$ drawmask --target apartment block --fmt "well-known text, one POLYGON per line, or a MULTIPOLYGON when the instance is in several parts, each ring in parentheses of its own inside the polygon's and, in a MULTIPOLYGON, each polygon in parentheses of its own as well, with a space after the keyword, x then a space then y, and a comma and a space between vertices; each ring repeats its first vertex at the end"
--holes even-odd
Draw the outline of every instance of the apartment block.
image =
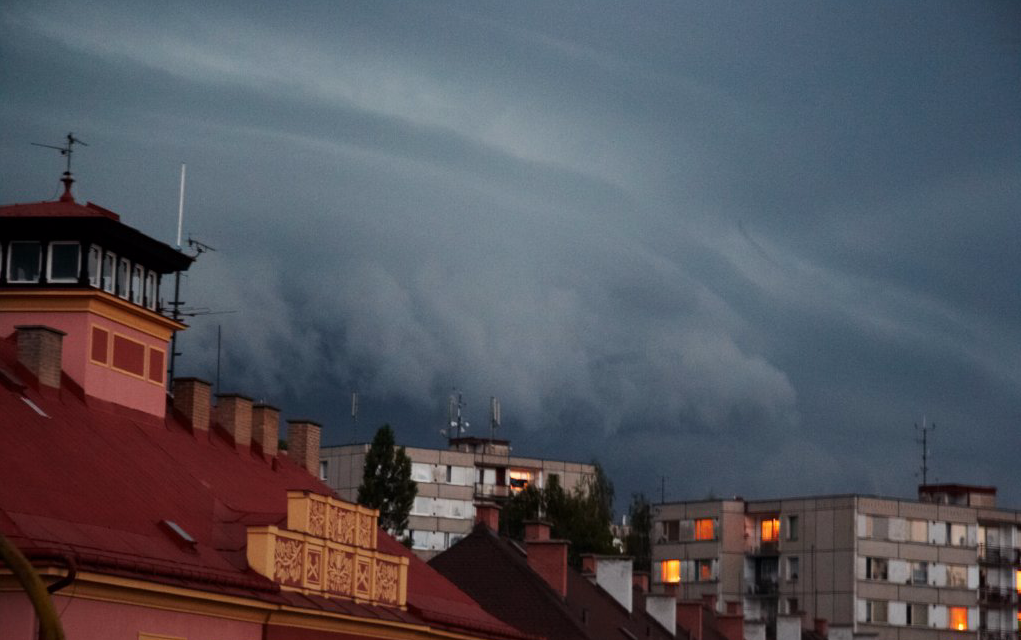
MULTIPOLYGON (((419 488, 409 519, 409 531, 413 550, 425 560, 452 546, 471 531, 475 518, 474 501, 500 502, 532 484, 542 489, 554 478, 568 492, 595 477, 594 465, 589 464, 512 456, 510 441, 469 437, 452 438, 447 449, 405 447, 406 453, 412 461, 412 476, 419 488)), ((363 474, 365 457, 371 445, 365 444, 324 447, 320 452, 320 477, 345 499, 355 501, 363 474)))
POLYGON ((866 636, 887 640, 1019 640, 1018 599, 1021 585, 1021 511, 995 508, 995 488, 957 485, 923 485, 918 500, 846 495, 746 501, 740 498, 672 503, 655 506, 653 541, 653 584, 682 601, 713 598, 719 611, 742 610, 747 639, 776 638, 778 618, 793 615, 828 621, 831 636, 846 638, 866 636))

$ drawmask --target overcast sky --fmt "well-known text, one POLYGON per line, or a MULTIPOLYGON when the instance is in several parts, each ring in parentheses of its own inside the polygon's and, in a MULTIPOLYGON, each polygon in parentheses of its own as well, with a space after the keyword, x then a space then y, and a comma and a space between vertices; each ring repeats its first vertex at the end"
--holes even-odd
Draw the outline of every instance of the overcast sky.
POLYGON ((218 324, 223 335, 222 391, 245 393, 324 424, 328 444, 367 439, 381 422, 391 422, 403 444, 440 447, 450 389, 464 392, 471 435, 488 436, 488 397, 501 398, 504 436, 518 454, 603 463, 616 485, 619 510, 634 490, 673 500, 736 495, 757 497, 856 492, 913 497, 922 456, 913 424, 932 420, 930 481, 998 485, 1001 504, 1021 509, 1021 249, 1021 5, 1017 2, 425 2, 174 3, 170 6, 7 0, 0 11, 0 203, 55 199, 63 159, 30 143, 60 144, 69 130, 90 145, 75 152, 76 196, 119 212, 124 222, 173 244, 181 162, 188 163, 184 232, 217 249, 201 256, 182 283, 187 306, 227 313, 194 317, 182 339, 178 373, 214 378, 218 324), (349 404, 353 388, 361 394, 361 416, 353 436, 349 404))

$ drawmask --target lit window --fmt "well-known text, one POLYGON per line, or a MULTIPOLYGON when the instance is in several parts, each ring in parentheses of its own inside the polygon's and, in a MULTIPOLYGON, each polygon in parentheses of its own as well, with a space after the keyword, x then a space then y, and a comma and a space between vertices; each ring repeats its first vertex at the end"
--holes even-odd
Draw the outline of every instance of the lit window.
POLYGON ((780 523, 779 518, 772 518, 770 519, 765 519, 761 521, 761 542, 776 542, 779 538, 780 523))
POLYGON ((715 540, 714 523, 714 519, 709 518, 695 520, 694 527, 694 539, 700 541, 711 540, 715 540))
POLYGON ((51 242, 49 247, 47 280, 51 282, 78 282, 80 262, 80 250, 78 242, 51 242))
POLYGON ((950 607, 949 611, 950 627, 952 629, 960 631, 964 631, 968 629, 968 611, 966 607, 950 607))
MULTIPOLYGON (((1021 594, 1021 569, 1016 572, 1016 590, 1021 594)), ((1019 620, 1021 620, 1021 612, 1019 612, 1019 620)), ((1021 627, 1021 625, 1018 626, 1021 627)))
POLYGON ((117 295, 122 298, 128 299, 129 295, 129 285, 130 263, 126 258, 121 258, 119 264, 117 272, 117 280, 116 285, 117 295))
POLYGON ((508 471, 510 489, 513 493, 517 493, 526 488, 530 483, 532 479, 532 473, 529 471, 512 469, 508 471))
POLYGON ((132 270, 131 285, 131 300, 136 304, 141 305, 143 300, 142 294, 143 280, 143 268, 139 265, 135 265, 132 270))
POLYGON ((701 582, 714 580, 715 578, 713 567, 713 559, 700 559, 696 561, 697 580, 701 582))
POLYGON ((156 310, 156 304, 158 296, 157 277, 155 271, 148 271, 146 276, 145 293, 145 306, 152 310, 156 310))
POLYGON ((100 247, 93 245, 89 247, 88 266, 88 272, 89 284, 93 287, 100 288, 101 280, 101 258, 102 252, 100 247))
POLYGON ((38 282, 41 271, 41 246, 39 242, 12 241, 9 246, 8 253, 7 278, 8 282, 38 282))
POLYGON ((116 278, 115 273, 117 261, 115 254, 108 251, 104 253, 102 273, 102 289, 107 292, 113 293, 115 289, 115 284, 116 278))
POLYGON ((680 582, 680 560, 667 560, 661 562, 661 575, 663 583, 668 583, 675 584, 680 582))

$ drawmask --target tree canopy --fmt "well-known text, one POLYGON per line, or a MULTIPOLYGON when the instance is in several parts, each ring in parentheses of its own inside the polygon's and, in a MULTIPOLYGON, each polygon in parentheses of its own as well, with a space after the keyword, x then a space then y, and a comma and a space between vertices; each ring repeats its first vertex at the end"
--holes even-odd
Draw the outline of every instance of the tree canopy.
POLYGON ((358 488, 357 503, 380 510, 379 525, 392 535, 399 535, 407 529, 408 517, 418 490, 417 485, 411 478, 411 461, 405 452, 404 446, 397 449, 393 432, 389 424, 384 424, 378 430, 366 455, 362 483, 358 488))
POLYGON ((517 539, 523 538, 525 520, 540 519, 550 522, 552 537, 570 540, 569 560, 573 566, 580 566, 580 556, 587 553, 606 554, 616 554, 610 527, 612 519, 613 497, 613 485, 599 464, 595 463, 595 474, 586 482, 579 484, 572 492, 565 491, 555 476, 551 476, 541 490, 531 484, 511 498, 505 506, 502 522, 505 534, 517 539))
POLYGON ((643 493, 637 493, 632 495, 632 499, 629 509, 630 530, 625 540, 625 553, 633 557, 635 570, 651 571, 651 542, 652 520, 650 503, 643 493))

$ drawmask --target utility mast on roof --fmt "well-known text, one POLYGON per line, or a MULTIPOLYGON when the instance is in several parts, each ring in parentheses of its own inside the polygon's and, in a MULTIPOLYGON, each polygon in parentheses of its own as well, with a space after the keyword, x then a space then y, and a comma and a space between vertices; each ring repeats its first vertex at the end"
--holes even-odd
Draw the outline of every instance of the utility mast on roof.
POLYGON ((463 395, 454 388, 448 399, 448 427, 439 432, 448 438, 448 445, 452 443, 452 440, 461 437, 470 425, 463 417, 462 410, 467 406, 463 399, 463 395))
POLYGON ((37 143, 31 143, 32 145, 47 148, 54 149, 60 151, 62 156, 66 157, 66 169, 63 175, 62 181, 65 186, 65 193, 60 197, 61 201, 66 201, 73 200, 71 193, 71 185, 74 181, 71 172, 71 159, 74 144, 79 144, 83 146, 89 146, 80 139, 74 137, 72 132, 69 132, 66 137, 66 142, 64 146, 59 146, 37 143))
POLYGON ((927 441, 928 432, 935 430, 936 426, 934 423, 927 425, 925 416, 923 414, 921 426, 915 424, 916 433, 920 432, 921 436, 916 436, 916 442, 922 446, 922 461, 920 471, 923 485, 927 485, 927 475, 929 468, 928 464, 929 456, 929 451, 927 441))
POLYGON ((499 399, 494 396, 490 397, 490 431, 491 429, 490 438, 491 442, 495 440, 497 429, 501 426, 500 403, 499 399))

